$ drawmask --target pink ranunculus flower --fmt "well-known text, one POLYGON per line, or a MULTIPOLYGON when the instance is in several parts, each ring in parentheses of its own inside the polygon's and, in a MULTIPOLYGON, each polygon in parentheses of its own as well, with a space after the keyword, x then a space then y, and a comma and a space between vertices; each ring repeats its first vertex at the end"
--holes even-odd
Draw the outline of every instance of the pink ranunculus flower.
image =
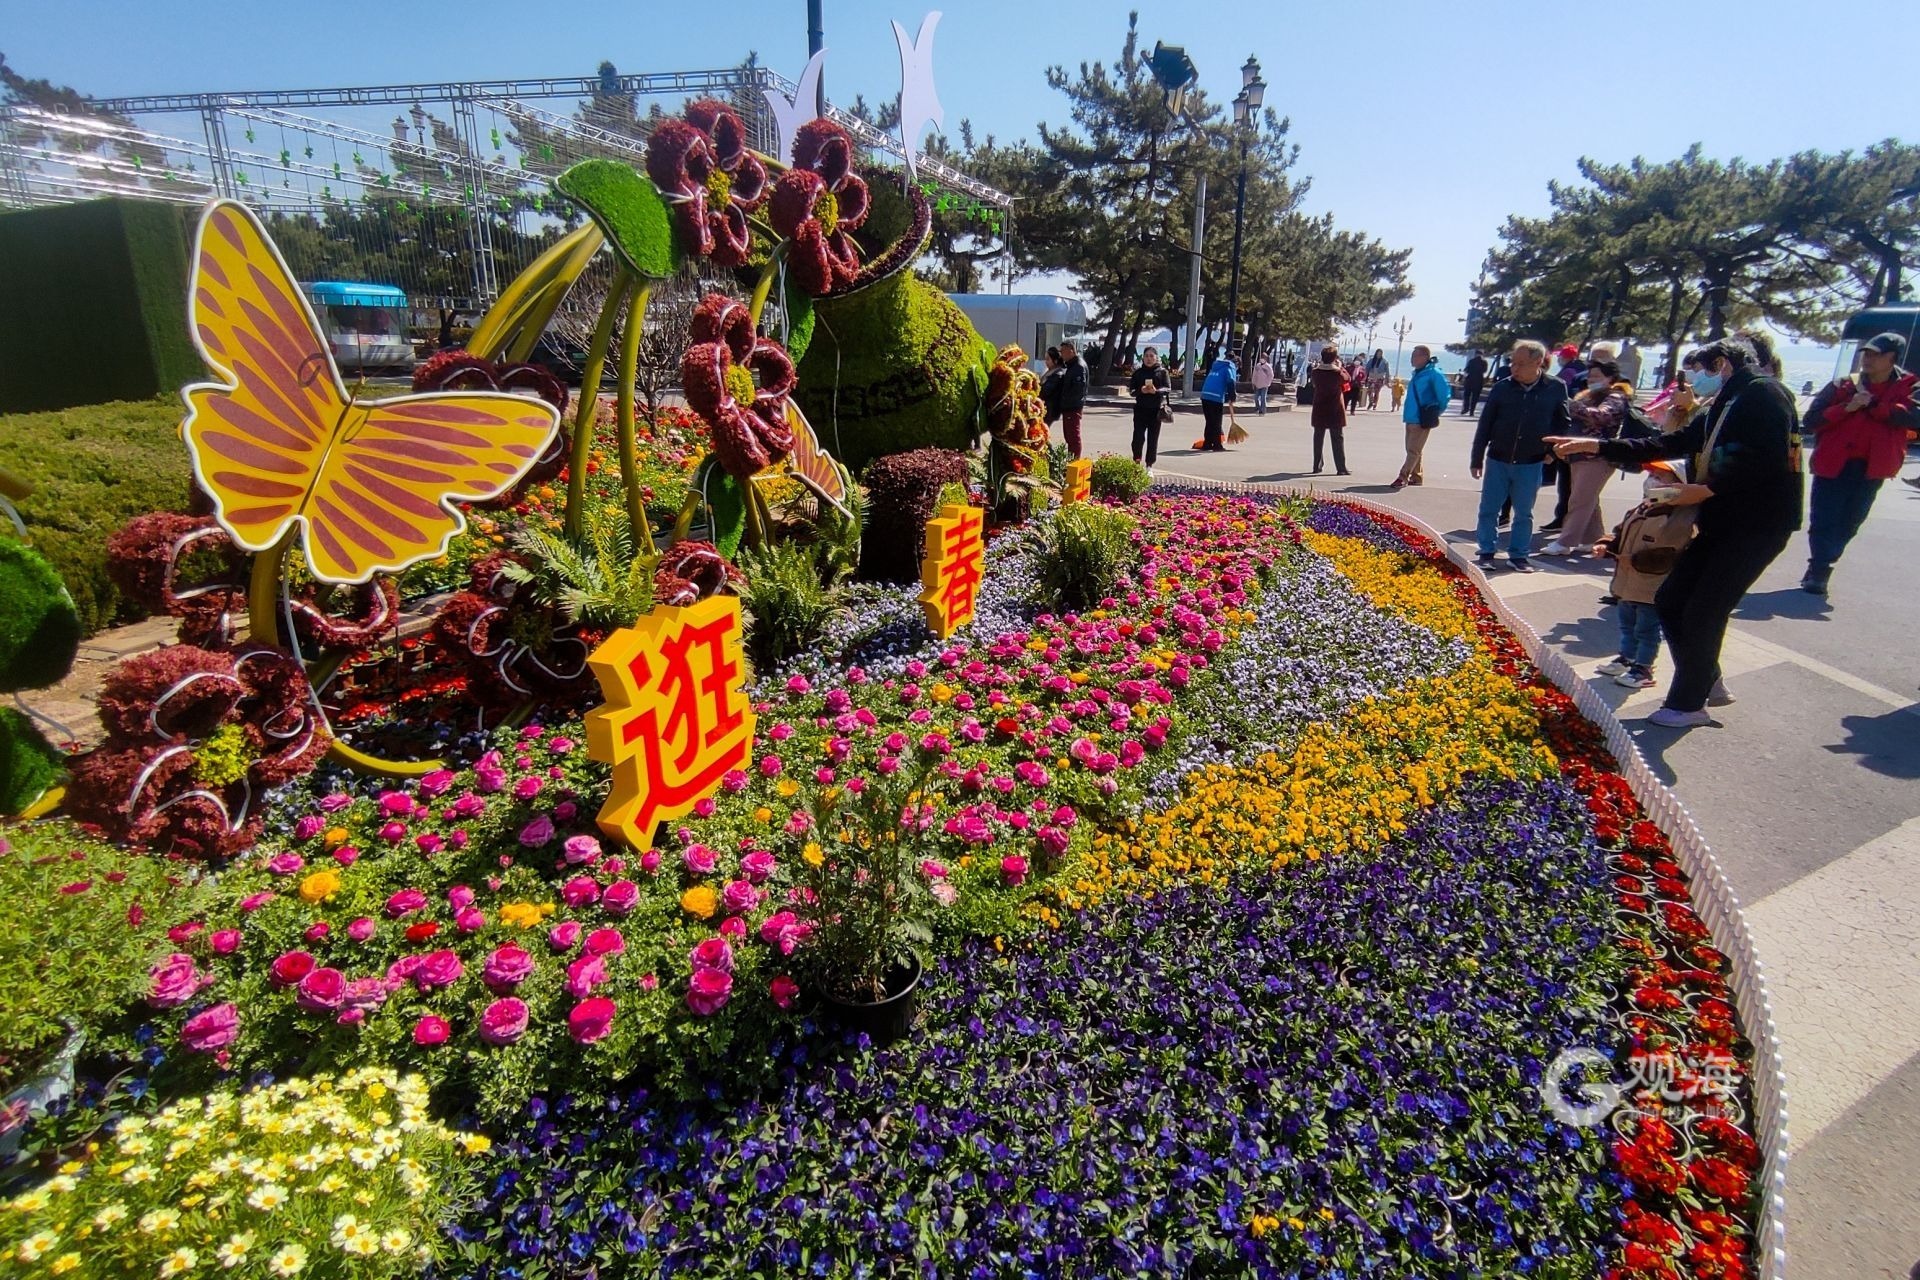
POLYGON ((186 1003, 209 979, 201 975, 192 956, 182 953, 172 953, 152 967, 149 1002, 159 1008, 174 1008, 186 1003))
POLYGON ((360 858, 360 851, 352 846, 340 846, 334 850, 332 856, 340 866, 350 866, 360 858))
POLYGON ((385 905, 386 914, 391 918, 400 918, 422 909, 427 905, 426 895, 418 889, 408 888, 399 891, 390 896, 385 905))
POLYGON ((543 780, 538 776, 531 775, 520 778, 513 787, 513 796, 519 800, 529 800, 538 795, 544 784, 543 780))
POLYGON ((658 851, 653 849, 648 849, 641 855, 640 864, 642 871, 649 875, 657 875, 661 864, 661 857, 658 851))
POLYGON ((349 1007, 362 1010, 376 1008, 385 1003, 388 993, 387 985, 382 978, 370 976, 351 980, 345 985, 344 1002, 349 1007))
POLYGON ((303 936, 305 940, 311 943, 318 943, 323 941, 331 935, 331 927, 326 921, 318 921, 308 927, 303 936))
POLYGON ((722 920, 719 926, 719 931, 722 936, 735 939, 743 939, 747 936, 748 930, 744 918, 740 916, 729 916, 722 920))
POLYGON ((181 1034, 182 1042, 190 1051, 212 1053, 231 1045, 238 1037, 239 1020, 236 1006, 230 1002, 212 1007, 188 1019, 183 1026, 181 1034))
POLYGON ((438 833, 428 832, 417 836, 414 842, 417 848, 424 856, 431 857, 441 851, 446 845, 445 838, 438 833))
POLYGON ((583 833, 568 837, 563 846, 563 855, 566 862, 572 865, 591 865, 602 856, 602 845, 593 835, 583 833))
POLYGON ((1037 837, 1037 842, 1042 851, 1050 856, 1057 857, 1065 852, 1069 846, 1070 838, 1066 832, 1057 826, 1046 826, 1041 829, 1037 837))
POLYGON ((483 968, 482 979, 486 986, 497 994, 506 994, 516 987, 531 974, 535 966, 531 954, 517 944, 507 943, 496 949, 488 958, 483 968))
POLYGON ((711 797, 703 797, 694 804, 694 815, 701 818, 711 818, 717 810, 717 806, 711 797))
POLYGON ((603 909, 617 916, 626 916, 637 906, 639 895, 638 887, 632 880, 620 879, 607 886, 600 896, 600 904, 603 909))
POLYGON ((301 841, 309 840, 321 834, 325 828, 325 819, 317 814, 307 814, 297 820, 294 829, 294 838, 301 841))
POLYGON ((762 941, 777 948, 784 957, 790 955, 810 932, 810 928, 802 924, 793 912, 782 910, 767 917, 762 923, 759 931, 762 941))
POLYGON ((485 811, 486 803, 476 792, 469 791, 464 793, 447 810, 455 817, 462 819, 469 819, 478 815, 485 811))
POLYGON ((400 986, 412 980, 424 962, 424 955, 415 954, 402 957, 391 964, 387 970, 386 977, 388 984, 396 989, 400 986))
POLYGON ((522 846, 533 848, 543 847, 552 841, 556 833, 551 819, 542 814, 525 825, 519 833, 518 840, 522 846))
POLYGON ((692 974, 686 999, 687 1006, 697 1015, 705 1017, 714 1015, 728 1003, 733 983, 732 974, 716 969, 704 968, 695 970, 692 974))
POLYGON ((241 900, 238 905, 241 913, 250 914, 278 896, 271 891, 264 890, 255 893, 241 900))
POLYGON ((424 1015, 417 1021, 413 1030, 413 1039, 418 1046, 430 1047, 444 1043, 449 1037, 451 1029, 449 1023, 443 1018, 436 1015, 424 1015))
POLYGON ((588 953, 602 955, 620 954, 625 951, 625 940, 619 929, 604 927, 592 931, 585 940, 584 949, 588 953))
POLYGON ((784 1010, 790 1009, 796 1002, 800 993, 799 985, 790 976, 782 974, 774 978, 770 984, 770 995, 777 1008, 784 1010))
POLYGON ((525 1002, 515 997, 503 997, 494 1001, 482 1012, 479 1031, 480 1039, 491 1045, 506 1045, 517 1041, 525 1031, 528 1021, 528 1007, 525 1002))
POLYGON ((397 843, 406 837, 407 831, 405 824, 398 820, 393 820, 383 824, 378 833, 380 838, 388 843, 397 843))
POLYGON ((455 913, 453 922, 457 931, 463 934, 477 933, 486 927, 486 916, 476 907, 466 907, 455 913))
POLYGON ((269 969, 271 981, 277 986, 285 987, 297 984, 316 967, 315 957, 305 951, 296 950, 282 953, 271 964, 269 969))
POLYGON ((716 969, 729 973, 733 970, 734 959, 730 945, 724 938, 710 937, 697 944, 690 953, 689 959, 692 969, 716 969))
POLYGON ((769 754, 761 758, 758 764, 758 769, 762 776, 771 778, 777 776, 782 772, 784 767, 781 759, 776 755, 769 754))
POLYGON ((371 939, 377 931, 377 924, 373 919, 366 917, 359 917, 349 923, 347 930, 348 938, 357 943, 363 943, 371 939))
POLYGON ((457 910, 472 906, 476 900, 476 893, 471 887, 464 884, 457 884, 447 889, 447 898, 450 909, 457 910))
POLYGON ((929 887, 929 891, 936 901, 943 907, 952 907, 957 901, 959 896, 958 889, 948 880, 939 880, 931 883, 929 887))
POLYGON ((579 940, 583 928, 577 921, 565 921, 552 927, 548 935, 549 944, 554 951, 563 952, 571 949, 579 940))
POLYGON ((416 785, 420 794, 428 798, 437 798, 450 790, 457 776, 450 770, 442 768, 433 771, 421 777, 416 785))
POLYGON ((213 932, 209 937, 209 947, 213 954, 223 956, 231 954, 240 946, 243 935, 239 929, 224 929, 213 932))
POLYGON ((741 872, 752 885, 764 884, 771 876, 776 868, 776 863, 771 853, 761 850, 754 850, 742 856, 740 863, 741 872))
POLYGON ((577 1043, 588 1044, 604 1038, 609 1032, 617 1007, 612 1000, 602 996, 591 996, 579 1002, 569 1014, 568 1023, 569 1036, 577 1043))
POLYGON ((592 878, 584 876, 578 876, 569 880, 562 886, 561 895, 564 902, 570 907, 577 909, 594 903, 599 897, 600 887, 592 878))
POLYGON ((346 984, 345 976, 338 970, 330 967, 315 968, 301 979, 296 988, 296 1002, 300 1007, 312 1011, 330 1011, 338 1009, 344 1001, 346 984))
POLYGON ((722 893, 722 903, 728 912, 734 914, 745 914, 752 911, 758 904, 760 897, 759 891, 748 881, 743 879, 732 881, 726 885, 722 893))
POLYGON ((464 966, 456 951, 443 949, 423 955, 419 968, 411 975, 419 991, 426 992, 450 986, 464 975, 464 966))
POLYGON ((1003 878, 1009 886, 1016 886, 1022 884, 1028 873, 1029 867, 1027 860, 1021 855, 1008 855, 1001 860, 1000 868, 1003 878))
POLYGON ((268 870, 277 875, 288 875, 298 871, 304 866, 304 860, 300 855, 289 852, 283 852, 269 859, 267 863, 268 870))
POLYGON ((411 816, 414 810, 414 801, 412 797, 401 791, 386 791, 378 797, 378 806, 382 812, 393 817, 404 818, 411 816))
POLYGON ((934 860, 925 860, 919 865, 923 875, 932 880, 944 879, 948 874, 948 870, 944 864, 934 860))
POLYGON ((324 813, 332 814, 353 804, 353 797, 345 793, 335 792, 323 797, 319 802, 319 806, 324 813))
POLYGON ((713 850, 703 843, 696 842, 688 846, 682 853, 683 864, 688 872, 697 876, 712 874, 716 866, 716 856, 713 850))
POLYGON ((594 988, 609 980, 605 958, 597 954, 584 953, 569 964, 565 988, 577 999, 589 995, 594 988))

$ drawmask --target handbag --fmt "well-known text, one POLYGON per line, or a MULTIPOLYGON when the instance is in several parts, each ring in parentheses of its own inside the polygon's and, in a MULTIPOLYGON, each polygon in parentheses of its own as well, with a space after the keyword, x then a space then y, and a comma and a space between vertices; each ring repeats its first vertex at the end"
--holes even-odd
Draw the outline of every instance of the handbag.
POLYGON ((1162 396, 1158 412, 1158 421, 1163 425, 1171 425, 1174 420, 1174 412, 1167 397, 1162 396))

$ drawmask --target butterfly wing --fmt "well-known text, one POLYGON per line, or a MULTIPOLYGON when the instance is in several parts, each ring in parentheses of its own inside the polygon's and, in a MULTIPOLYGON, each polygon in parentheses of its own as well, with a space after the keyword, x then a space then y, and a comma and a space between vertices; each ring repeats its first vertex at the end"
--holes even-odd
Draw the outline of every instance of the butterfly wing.
POLYGON ((194 384, 184 391, 189 411, 181 430, 201 486, 213 497, 218 519, 241 547, 258 552, 273 547, 295 522, 312 480, 347 410, 348 399, 314 317, 274 246, 252 212, 236 202, 218 201, 205 210, 196 239, 190 313, 194 337, 205 362, 222 382, 194 384))
POLYGON ((307 556, 318 578, 331 582, 361 582, 375 572, 392 572, 440 554, 466 523, 452 502, 491 499, 513 487, 537 460, 559 426, 558 412, 542 399, 481 392, 447 392, 358 404, 349 409, 347 426, 320 466, 302 513, 308 527, 307 556))
POLYGON ((792 471, 809 483, 809 487, 843 509, 847 494, 843 470, 822 447, 811 425, 797 406, 789 402, 789 422, 795 441, 787 459, 792 471))
POLYGON ((226 380, 187 388, 189 415, 182 428, 200 484, 213 496, 219 521, 248 551, 272 548, 296 524, 305 525, 308 563, 323 582, 354 583, 440 554, 465 523, 450 502, 493 498, 510 487, 532 466, 558 426, 558 414, 542 400, 490 393, 450 392, 355 404, 348 397, 311 311, 263 227, 243 205, 222 201, 209 206, 197 236, 192 314, 196 339, 209 366, 226 380))

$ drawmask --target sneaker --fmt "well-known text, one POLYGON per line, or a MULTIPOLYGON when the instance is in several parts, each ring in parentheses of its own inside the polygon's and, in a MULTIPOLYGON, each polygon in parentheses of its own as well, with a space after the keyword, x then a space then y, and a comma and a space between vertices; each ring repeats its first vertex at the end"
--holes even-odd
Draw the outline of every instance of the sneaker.
POLYGON ((1800 584, 1802 590, 1813 595, 1823 597, 1828 594, 1832 566, 1815 564, 1810 562, 1800 584))
POLYGON ((1608 593, 1598 598, 1598 604, 1602 606, 1609 606, 1616 605, 1621 602, 1619 598, 1616 594, 1608 593))
POLYGON ((1721 680, 1716 680, 1707 697, 1707 706, 1712 707, 1720 707, 1734 704, 1737 700, 1721 680))
POLYGON ((1661 707, 1646 717, 1646 722, 1651 725, 1664 728, 1684 729, 1712 725, 1711 717, 1705 710, 1693 711, 1682 711, 1668 707, 1661 707))
POLYGON ((1509 556, 1509 567, 1514 571, 1522 573, 1531 573, 1537 572, 1526 557, 1516 558, 1509 556))
POLYGON ((1607 677, 1613 677, 1621 675, 1635 665, 1626 656, 1619 656, 1597 668, 1597 674, 1607 677))
POLYGON ((1651 669, 1645 666, 1634 664, 1614 678, 1615 685, 1627 688, 1651 688, 1657 683, 1651 669))
POLYGON ((1423 478, 1413 478, 1406 482, 1409 486, 1416 487, 1423 485, 1423 478))
POLYGON ((1484 569, 1492 569, 1498 566, 1494 552, 1481 552, 1476 555, 1475 564, 1484 569))
POLYGON ((1557 540, 1540 549, 1539 554, 1551 557, 1568 556, 1574 552, 1574 548, 1557 540))
POLYGON ((1394 491, 1398 491, 1404 488, 1408 482, 1401 479, 1397 479, 1390 484, 1390 489, 1394 491))
POLYGON ((1556 534, 1560 532, 1563 526, 1563 521, 1555 519, 1551 521, 1539 529, 1538 532, 1549 535, 1556 534))

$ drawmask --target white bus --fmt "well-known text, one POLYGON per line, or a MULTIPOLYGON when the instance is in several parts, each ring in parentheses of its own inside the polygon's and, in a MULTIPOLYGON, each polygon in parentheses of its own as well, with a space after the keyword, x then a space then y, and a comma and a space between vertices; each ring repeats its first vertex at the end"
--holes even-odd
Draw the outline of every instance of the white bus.
POLYGON ((997 348, 1017 342, 1037 367, 1046 349, 1068 338, 1083 344, 1088 322, 1084 302, 1056 295, 982 294, 949 294, 948 296, 966 315, 976 330, 997 348))

